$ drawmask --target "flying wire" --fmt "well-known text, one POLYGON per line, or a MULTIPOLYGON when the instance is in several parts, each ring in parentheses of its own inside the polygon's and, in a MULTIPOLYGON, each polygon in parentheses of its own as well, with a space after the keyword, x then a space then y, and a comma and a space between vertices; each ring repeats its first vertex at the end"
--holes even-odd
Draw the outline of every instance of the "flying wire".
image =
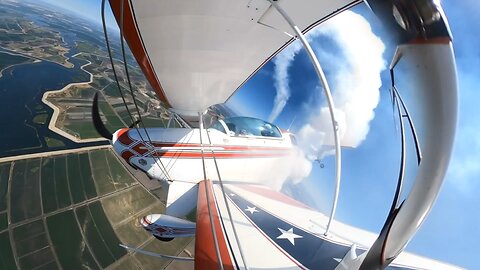
POLYGON ((101 9, 102 17, 102 22, 106 43, 107 49, 109 57, 111 63, 114 76, 118 89, 122 99, 123 103, 124 104, 128 114, 130 117, 133 124, 135 121, 127 105, 126 106, 126 101, 120 86, 118 78, 115 67, 114 66, 113 58, 111 52, 108 35, 106 27, 105 16, 105 0, 102 0, 102 11, 101 9))
MULTIPOLYGON (((215 228, 214 226, 211 207, 210 205, 210 201, 208 189, 209 189, 206 183, 205 184, 205 191, 206 195, 207 205, 211 227, 213 239, 214 241, 215 249, 218 260, 219 269, 223 270, 223 264, 219 248, 218 241, 215 228)), ((204 177, 204 181, 207 181, 207 176, 205 163, 204 148, 202 136, 203 126, 203 114, 199 112, 199 124, 200 126, 199 133, 201 149, 202 164, 204 177)))
POLYGON ((133 102, 141 124, 142 125, 148 140, 149 144, 152 148, 152 156, 155 162, 160 168, 165 176, 170 179, 168 172, 164 166, 160 158, 156 158, 155 153, 156 151, 148 131, 145 126, 137 103, 131 83, 130 77, 129 75, 127 61, 125 51, 124 41, 123 37, 124 17, 124 0, 121 0, 121 14, 120 33, 120 37, 122 54, 126 76, 130 92, 132 96, 133 102))
MULTIPOLYGON (((126 100, 122 91, 121 88, 114 63, 106 26, 105 15, 105 0, 102 0, 102 22, 108 53, 117 87, 127 112, 132 122, 135 123, 136 121, 127 105, 126 100)), ((141 140, 145 145, 152 146, 152 143, 148 135, 148 131, 146 130, 139 112, 138 107, 136 107, 137 111, 139 115, 139 119, 143 126, 146 134, 149 140, 150 144, 147 144, 141 133, 136 125, 133 125, 139 136, 141 140)), ((124 63, 126 64, 126 59, 124 50, 123 35, 123 0, 122 0, 121 15, 121 27, 120 32, 123 56, 124 63)), ((166 177, 170 179, 168 173, 163 166, 160 159, 161 166, 159 166, 166 177)), ((128 81, 131 88, 130 80, 128 76, 128 67, 126 72, 128 81)), ((136 106, 135 96, 132 94, 134 102, 136 106)), ((157 164, 157 159, 153 156, 154 159, 157 164)))
MULTIPOLYGON (((224 201, 225 201, 226 208, 234 234, 236 242, 240 252, 241 257, 244 263, 245 269, 249 270, 239 239, 238 234, 236 230, 236 225, 235 227, 231 212, 225 192, 224 186, 223 183, 218 166, 213 147, 210 147, 215 166, 219 181, 224 201)), ((212 146, 212 143, 209 135, 208 130, 206 132, 207 136, 210 146, 212 146)), ((203 117, 202 120, 203 122, 203 117)))

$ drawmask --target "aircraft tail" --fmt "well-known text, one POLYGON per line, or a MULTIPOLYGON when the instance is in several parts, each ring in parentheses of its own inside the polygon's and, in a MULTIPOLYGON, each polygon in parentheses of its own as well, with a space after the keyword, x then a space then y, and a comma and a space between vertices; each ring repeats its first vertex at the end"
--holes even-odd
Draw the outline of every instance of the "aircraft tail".
POLYGON ((194 183, 178 181, 174 181, 170 183, 168 190, 166 209, 166 214, 171 216, 180 217, 185 217, 189 213, 196 207, 198 191, 198 183, 194 183))

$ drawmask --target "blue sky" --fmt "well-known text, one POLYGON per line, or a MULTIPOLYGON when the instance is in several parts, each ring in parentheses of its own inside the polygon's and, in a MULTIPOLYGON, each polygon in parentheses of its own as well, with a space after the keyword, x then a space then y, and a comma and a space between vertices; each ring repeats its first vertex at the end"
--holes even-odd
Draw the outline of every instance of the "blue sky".
MULTIPOLYGON (((476 85, 480 72, 480 12, 480 0, 443 0, 442 3, 453 34, 459 81, 459 119, 454 151, 445 182, 437 202, 426 221, 408 246, 407 250, 421 255, 452 263, 470 269, 480 269, 480 263, 477 258, 480 249, 477 242, 480 238, 480 217, 478 210, 480 199, 476 192, 480 187, 480 119, 477 108, 480 95, 476 85)), ((374 111, 375 118, 370 122, 369 134, 356 149, 347 148, 343 150, 343 171, 342 186, 337 217, 340 220, 371 231, 378 232, 383 224, 389 209, 397 175, 399 154, 396 125, 393 121, 392 108, 388 92, 389 80, 387 72, 382 70, 381 76, 383 84, 379 92, 379 102, 374 111)), ((275 120, 278 125, 285 129, 291 126, 292 131, 299 132, 311 118, 312 113, 323 103, 314 71, 305 53, 300 51, 295 56, 288 69, 290 96, 284 109, 275 120)), ((235 95, 230 104, 241 113, 264 119, 268 119, 274 106, 273 102, 276 92, 274 75, 276 66, 272 60, 235 95)), ((322 169, 315 162, 310 177, 302 182, 305 186, 314 191, 317 206, 324 211, 329 209, 331 195, 333 191, 333 157, 328 157, 323 160, 326 168, 322 169)), ((341 63, 329 60, 329 53, 343 54, 331 37, 321 35, 311 39, 316 49, 323 53, 320 58, 326 66, 327 76, 334 76, 335 70, 341 70, 341 63)), ((100 21, 100 0, 70 0, 60 1, 48 0, 48 2, 60 5, 93 20, 100 21)), ((375 34, 382 35, 381 26, 365 8, 359 7, 354 10, 365 15, 370 22, 375 34)), ((387 65, 393 51, 392 47, 388 43, 383 55, 387 65)), ((408 172, 407 179, 415 173, 411 168, 408 172)), ((415 164, 409 162, 410 168, 415 164)), ((366 60, 365 67, 370 64, 366 60)))
MULTIPOLYGON (((480 199, 477 195, 480 185, 480 121, 478 115, 478 103, 480 96, 477 85, 480 71, 480 20, 477 16, 480 11, 480 2, 473 0, 460 1, 443 0, 442 3, 454 37, 454 45, 459 83, 459 119, 453 155, 441 193, 431 213, 416 235, 407 247, 408 251, 421 255, 452 263, 470 269, 480 269, 480 263, 476 258, 480 249, 477 242, 480 237, 480 216, 478 210, 480 199)), ((398 170, 398 138, 392 114, 392 108, 388 92, 389 80, 388 75, 382 72, 383 85, 380 89, 380 103, 375 110, 375 117, 370 124, 370 130, 365 141, 356 149, 343 149, 343 167, 342 188, 337 216, 339 220, 373 231, 378 232, 383 224, 391 202, 398 170)), ((318 105, 320 94, 307 94, 307 89, 314 89, 318 83, 312 67, 304 53, 300 52, 295 58, 289 70, 291 95, 284 110, 274 122, 287 129, 295 117, 292 130, 298 132, 311 111, 312 105, 318 105)), ((239 92, 231 102, 233 106, 243 113, 267 119, 272 109, 275 95, 274 78, 274 63, 269 63, 239 92)), ((316 191, 318 207, 324 211, 329 209, 333 188, 333 158, 326 158, 324 170, 315 164, 308 180, 304 181, 306 185, 316 191)), ((360 7, 356 11, 366 15, 376 35, 382 35, 381 27, 360 7)), ((408 173, 406 190, 411 184, 411 177, 414 173, 414 162, 410 162, 408 173)), ((321 36, 313 39, 314 46, 330 46, 321 36)), ((388 47, 384 53, 384 58, 388 63, 393 49, 388 47)), ((328 67, 324 65, 328 76, 328 67)))

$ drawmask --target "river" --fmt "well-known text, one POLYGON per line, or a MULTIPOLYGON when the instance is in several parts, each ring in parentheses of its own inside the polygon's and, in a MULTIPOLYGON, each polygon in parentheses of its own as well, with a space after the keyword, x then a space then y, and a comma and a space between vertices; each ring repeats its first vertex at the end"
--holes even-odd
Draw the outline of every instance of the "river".
POLYGON ((3 70, 3 75, 0 79, 0 125, 2 129, 0 133, 0 157, 4 157, 27 154, 92 146, 104 145, 108 142, 76 143, 48 129, 48 124, 54 111, 41 101, 43 94, 48 91, 60 89, 72 82, 83 82, 89 80, 89 74, 79 68, 87 61, 70 57, 76 54, 75 42, 78 38, 75 33, 58 29, 70 50, 66 55, 74 66, 73 68, 67 68, 61 65, 48 61, 16 65, 3 70), (34 122, 34 117, 45 113, 49 116, 44 124, 34 122), (47 143, 47 138, 51 141, 56 141, 57 146, 49 147, 47 143))

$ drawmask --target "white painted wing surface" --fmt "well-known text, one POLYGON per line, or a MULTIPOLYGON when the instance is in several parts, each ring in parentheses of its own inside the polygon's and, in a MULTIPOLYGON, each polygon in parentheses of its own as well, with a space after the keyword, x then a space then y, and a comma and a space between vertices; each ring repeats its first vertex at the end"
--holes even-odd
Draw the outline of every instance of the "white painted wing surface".
MULTIPOLYGON (((204 110, 212 105, 225 102, 243 83, 280 50, 292 41, 292 36, 284 33, 290 31, 288 26, 267 0, 186 0, 178 1, 156 0, 133 0, 124 2, 124 33, 130 47, 147 78, 165 104, 183 115, 191 115, 204 110)), ((335 14, 359 2, 350 0, 299 0, 291 1, 284 0, 277 2, 290 14, 301 30, 306 30, 335 14)), ((109 1, 119 23, 120 21, 121 1, 109 1)))

